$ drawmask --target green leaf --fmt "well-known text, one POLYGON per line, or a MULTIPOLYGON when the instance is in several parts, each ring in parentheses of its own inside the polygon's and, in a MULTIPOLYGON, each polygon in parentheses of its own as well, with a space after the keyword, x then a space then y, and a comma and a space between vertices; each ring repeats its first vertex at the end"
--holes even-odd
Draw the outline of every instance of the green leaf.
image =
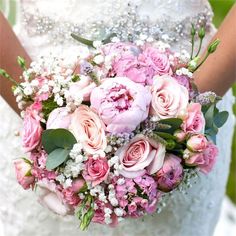
POLYGON ((47 170, 52 170, 59 166, 66 161, 70 152, 70 150, 59 148, 57 149, 56 149, 49 154, 47 158, 46 165, 47 170))
POLYGON ((58 108, 58 106, 56 102, 54 101, 54 97, 52 97, 47 100, 42 102, 43 108, 42 113, 43 111, 44 117, 47 121, 49 115, 54 109, 58 108))
POLYGON ((211 128, 213 125, 214 116, 215 104, 214 104, 210 105, 210 106, 205 113, 206 128, 211 128))
POLYGON ((65 129, 51 129, 44 131, 42 137, 42 144, 45 150, 48 154, 58 148, 67 149, 72 149, 73 145, 77 142, 75 138, 71 132, 65 129))
POLYGON ((224 111, 217 113, 214 118, 214 124, 217 125, 215 126, 219 128, 223 126, 227 120, 229 116, 229 113, 227 111, 224 111))
POLYGON ((176 140, 176 137, 168 133, 162 132, 155 132, 155 134, 156 134, 162 138, 165 139, 169 139, 176 140))
POLYGON ((109 35, 103 40, 102 41, 103 44, 107 44, 111 42, 111 39, 117 36, 117 34, 116 33, 112 33, 109 35))
MULTIPOLYGON (((174 133, 175 130, 179 129, 182 123, 183 123, 182 119, 176 118, 171 118, 167 119, 164 119, 159 121, 159 123, 169 125, 170 127, 169 131, 168 129, 164 130, 164 132, 173 133, 174 133)), ((157 130, 161 132, 163 131, 161 130, 157 130)))
POLYGON ((91 40, 86 39, 80 36, 73 33, 71 34, 72 38, 73 38, 77 41, 81 43, 90 47, 95 47, 93 45, 93 41, 91 40))

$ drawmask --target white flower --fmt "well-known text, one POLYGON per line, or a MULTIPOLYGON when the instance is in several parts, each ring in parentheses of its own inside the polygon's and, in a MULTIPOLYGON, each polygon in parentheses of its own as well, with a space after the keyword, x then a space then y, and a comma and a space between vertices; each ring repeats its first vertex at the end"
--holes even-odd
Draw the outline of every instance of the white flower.
POLYGON ((64 98, 60 97, 56 100, 57 105, 59 106, 63 106, 63 99, 64 98))
POLYGON ((119 178, 117 182, 118 185, 123 185, 125 183, 125 179, 123 178, 119 178))
POLYGON ((102 42, 100 41, 95 41, 94 40, 93 45, 95 48, 100 48, 102 46, 102 42))
POLYGON ((32 87, 28 85, 28 87, 27 85, 24 89, 24 94, 28 96, 31 95, 32 95, 33 91, 32 87))
POLYGON ((114 210, 115 214, 119 217, 123 216, 124 212, 125 211, 121 208, 115 208, 114 210))
POLYGON ((102 55, 98 55, 94 57, 93 61, 97 64, 99 65, 104 62, 104 57, 102 55))

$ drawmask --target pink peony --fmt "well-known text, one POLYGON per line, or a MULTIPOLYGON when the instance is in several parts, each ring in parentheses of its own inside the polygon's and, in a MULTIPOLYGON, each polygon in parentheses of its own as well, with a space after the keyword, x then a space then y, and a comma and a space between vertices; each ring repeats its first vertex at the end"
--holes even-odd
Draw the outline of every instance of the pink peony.
POLYGON ((92 81, 90 77, 81 75, 79 81, 74 83, 70 86, 69 93, 71 97, 75 100, 77 100, 78 96, 80 96, 82 97, 84 101, 89 101, 90 97, 90 95, 92 91, 96 86, 96 84, 92 81))
POLYGON ((182 127, 185 132, 196 133, 202 133, 204 132, 205 124, 205 119, 202 112, 201 111, 201 104, 197 103, 192 103, 188 105, 187 110, 187 115, 184 119, 184 121, 182 125, 182 127))
POLYGON ((114 133, 131 132, 143 121, 147 118, 150 104, 151 96, 147 89, 141 85, 135 83, 127 78, 123 78, 118 77, 105 80, 101 85, 93 90, 91 96, 91 107, 95 109, 103 121, 107 125, 106 130, 107 132, 114 133))
POLYGON ((41 179, 43 180, 38 181, 37 186, 37 190, 36 192, 39 197, 39 199, 38 199, 40 204, 45 207, 57 214, 60 215, 64 216, 70 214, 72 209, 71 210, 70 206, 65 203, 64 202, 63 198, 63 194, 58 190, 57 185, 53 182, 46 179, 41 179))
POLYGON ((162 76, 160 77, 155 77, 153 86, 151 87, 152 99, 150 113, 155 116, 159 119, 163 119, 181 117, 186 113, 189 97, 188 90, 177 82, 176 83, 175 79, 170 76, 162 76))
POLYGON ((159 189, 164 192, 168 192, 171 191, 179 185, 183 179, 183 168, 181 164, 181 158, 178 157, 172 154, 167 154, 162 168, 157 172, 156 177, 157 184, 159 189))
POLYGON ((99 157, 99 158, 94 159, 93 157, 89 157, 85 165, 85 168, 83 172, 83 176, 85 180, 91 182, 93 187, 99 184, 103 181, 107 179, 109 172, 110 169, 106 158, 99 157))
POLYGON ((33 186, 35 182, 35 178, 31 173, 31 166, 30 161, 27 161, 23 159, 18 159, 14 161, 15 171, 16 171, 16 175, 18 182, 25 190, 28 189, 33 186))
POLYGON ((185 160, 185 163, 190 166, 197 166, 200 170, 202 173, 206 174, 210 172, 213 168, 216 162, 217 157, 218 153, 218 149, 217 148, 213 143, 209 142, 208 142, 207 146, 203 151, 202 153, 189 153, 190 155, 190 157, 185 160))
POLYGON ((52 111, 49 115, 47 122, 47 129, 56 129, 61 128, 68 129, 69 125, 70 127, 71 119, 71 114, 69 114, 66 107, 60 107, 62 108, 57 108, 52 111))
POLYGON ((81 105, 76 109, 72 115, 72 119, 70 127, 71 132, 72 132, 77 140, 82 143, 84 149, 87 153, 92 154, 98 154, 106 149, 107 145, 106 137, 104 128, 105 128, 103 123, 100 119, 96 113, 87 106, 83 105, 81 105))
POLYGON ((151 175, 155 173, 162 167, 164 159, 165 153, 165 147, 161 144, 149 139, 143 135, 136 135, 127 145, 123 146, 117 150, 116 154, 119 158, 120 163, 121 167, 120 174, 127 178, 133 178, 141 176, 145 174, 146 172, 151 175))
POLYGON ((189 138, 187 142, 187 146, 191 151, 196 152, 201 152, 205 149, 207 145, 207 141, 206 137, 202 134, 196 134, 198 135, 194 135, 189 138))
POLYGON ((41 137, 43 129, 42 128, 40 122, 41 119, 39 115, 38 116, 39 110, 35 110, 38 109, 40 109, 42 107, 38 104, 40 103, 35 103, 26 109, 26 110, 23 123, 23 146, 26 152, 32 151, 34 149, 39 145, 41 141, 41 137))

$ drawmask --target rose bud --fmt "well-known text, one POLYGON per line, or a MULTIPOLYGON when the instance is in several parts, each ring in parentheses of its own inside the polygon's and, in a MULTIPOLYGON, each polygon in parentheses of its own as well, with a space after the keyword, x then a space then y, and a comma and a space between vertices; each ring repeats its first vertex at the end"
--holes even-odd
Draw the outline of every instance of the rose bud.
POLYGON ((14 161, 15 171, 16 171, 16 175, 18 182, 25 190, 30 188, 30 187, 34 185, 35 179, 35 178, 31 173, 31 165, 30 161, 29 161, 25 159, 18 159, 14 161))
POLYGON ((188 139, 187 144, 188 149, 189 149, 194 152, 201 152, 206 148, 207 144, 207 140, 205 136, 201 134, 197 134, 192 136, 188 139))
POLYGON ((156 179, 158 185, 158 189, 164 192, 169 192, 176 188, 181 182, 183 178, 183 168, 181 164, 181 158, 178 157, 172 154, 167 154, 162 168, 157 172, 156 176, 155 180, 156 179))
POLYGON ((178 142, 182 142, 183 141, 186 139, 187 133, 183 132, 185 131, 180 130, 176 130, 174 134, 174 135, 176 138, 178 142))

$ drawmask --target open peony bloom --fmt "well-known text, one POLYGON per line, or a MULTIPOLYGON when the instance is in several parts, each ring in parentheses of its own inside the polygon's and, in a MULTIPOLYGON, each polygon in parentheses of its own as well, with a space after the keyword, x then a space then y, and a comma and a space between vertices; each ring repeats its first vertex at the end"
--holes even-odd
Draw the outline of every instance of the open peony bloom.
POLYGON ((217 157, 218 153, 218 149, 217 148, 213 143, 209 142, 208 141, 206 148, 200 153, 194 153, 188 152, 189 158, 186 159, 185 162, 187 165, 192 166, 197 166, 200 170, 202 173, 207 174, 212 170, 216 162, 217 157))
POLYGON ((159 119, 175 118, 184 116, 186 112, 189 98, 189 94, 187 89, 183 86, 178 83, 175 79, 170 76, 166 75, 162 76, 158 76, 154 77, 154 82, 151 88, 152 98, 150 113, 159 119))
POLYGON ((103 123, 100 119, 96 113, 87 106, 83 105, 81 105, 76 109, 72 115, 72 119, 71 123, 70 128, 69 128, 74 135, 78 142, 81 142, 85 151, 89 154, 98 154, 102 152, 106 149, 107 145, 106 137, 104 128, 105 128, 103 123))
POLYGON ((91 107, 95 109, 105 124, 106 126, 106 131, 113 133, 132 132, 140 123, 146 119, 148 115, 151 96, 149 92, 145 87, 140 84, 135 83, 129 79, 125 77, 117 77, 115 78, 110 78, 106 80, 98 87, 93 90, 91 96, 91 107))
POLYGON ((127 178, 135 178, 143 175, 147 173, 151 175, 155 173, 162 167, 166 150, 165 149, 164 145, 161 144, 149 139, 143 135, 137 135, 129 143, 122 147, 117 150, 116 154, 119 158, 120 163, 121 167, 120 174, 127 178))
POLYGON ((18 159, 14 161, 15 168, 16 174, 16 175, 18 182, 24 189, 28 189, 32 186, 33 186, 35 181, 35 177, 31 175, 31 164, 27 161, 23 159, 18 159))
POLYGON ((71 114, 69 114, 66 107, 60 107, 62 108, 57 108, 50 113, 47 122, 47 129, 56 129, 61 128, 68 129, 69 126, 71 122, 71 114))
POLYGON ((164 192, 168 192, 171 191, 178 186, 181 182, 183 178, 183 167, 181 164, 181 158, 178 157, 172 154, 167 154, 162 168, 157 172, 156 177, 158 188, 159 189, 164 192))
POLYGON ((63 196, 61 192, 57 189, 57 185, 53 182, 50 181, 46 179, 43 179, 37 182, 37 190, 36 192, 39 197, 39 201, 43 206, 48 208, 50 210, 59 215, 65 216, 71 212, 71 208, 66 204, 63 201, 63 196))

